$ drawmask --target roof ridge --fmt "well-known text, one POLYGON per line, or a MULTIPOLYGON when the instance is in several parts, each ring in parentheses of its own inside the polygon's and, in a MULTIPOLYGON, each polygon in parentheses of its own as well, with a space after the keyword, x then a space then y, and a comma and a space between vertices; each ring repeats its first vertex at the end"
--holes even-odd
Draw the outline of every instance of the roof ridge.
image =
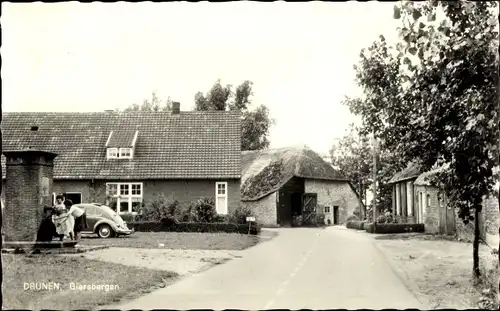
MULTIPOLYGON (((3 111, 2 114, 20 114, 28 115, 51 114, 110 114, 108 115, 117 114, 151 114, 176 115, 169 111, 37 111, 33 112, 27 111, 3 111)), ((238 115, 242 112, 232 110, 230 111, 215 110, 201 111, 196 111, 190 110, 182 111, 181 109, 180 114, 224 114, 238 115)))

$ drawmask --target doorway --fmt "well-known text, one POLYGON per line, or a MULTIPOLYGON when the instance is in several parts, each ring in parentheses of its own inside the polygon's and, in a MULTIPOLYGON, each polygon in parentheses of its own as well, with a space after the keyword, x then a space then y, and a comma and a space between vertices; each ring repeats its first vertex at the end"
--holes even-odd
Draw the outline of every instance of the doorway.
POLYGON ((79 192, 67 192, 62 194, 66 200, 71 200, 73 204, 78 204, 82 203, 82 194, 79 192))
POLYGON ((334 225, 338 225, 339 223, 339 206, 334 206, 333 209, 333 223, 334 225))
POLYGON ((302 224, 306 226, 313 226, 317 225, 316 213, 317 203, 317 194, 315 193, 304 193, 302 196, 303 207, 302 214, 302 224))

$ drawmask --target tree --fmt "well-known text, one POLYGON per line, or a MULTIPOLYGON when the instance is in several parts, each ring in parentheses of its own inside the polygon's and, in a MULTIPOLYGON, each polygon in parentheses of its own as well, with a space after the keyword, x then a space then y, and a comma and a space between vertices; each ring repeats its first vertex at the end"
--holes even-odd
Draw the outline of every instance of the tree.
POLYGON ((240 111, 242 115, 242 129, 241 146, 242 150, 258 150, 268 148, 270 144, 268 138, 270 127, 274 124, 274 120, 270 118, 269 111, 267 107, 263 105, 258 106, 254 109, 250 111, 251 101, 251 96, 253 96, 251 81, 245 81, 237 87, 234 93, 232 91, 232 85, 222 86, 220 80, 217 80, 210 90, 205 95, 201 92, 196 93, 195 98, 195 110, 199 111, 214 110, 224 110, 240 111))
POLYGON ((483 197, 492 192, 495 180, 493 169, 497 165, 498 151, 499 121, 497 91, 498 67, 498 26, 494 11, 498 4, 494 1, 433 1, 422 2, 403 1, 394 7, 394 17, 402 21, 402 27, 398 28, 402 40, 393 47, 389 46, 383 37, 361 53, 361 61, 357 71, 357 81, 364 91, 365 98, 349 102, 351 111, 362 116, 365 131, 374 133, 383 140, 384 147, 400 156, 404 161, 417 160, 425 171, 436 165, 448 164, 447 168, 436 175, 434 181, 448 198, 451 206, 457 208, 459 217, 466 223, 475 219, 475 236, 473 246, 473 275, 479 278, 478 250, 479 240, 478 215, 483 197), (436 18, 440 13, 444 16, 439 22, 436 18))
POLYGON ((349 128, 349 132, 333 145, 329 152, 332 165, 338 169, 339 173, 351 181, 359 193, 362 200, 365 198, 366 187, 372 182, 372 166, 372 149, 369 143, 369 139, 365 136, 360 135, 358 130, 352 123, 349 128))
POLYGON ((156 112, 163 111, 170 111, 172 108, 172 101, 170 97, 167 98, 167 100, 162 100, 157 96, 156 92, 152 92, 151 99, 145 99, 141 105, 135 103, 124 109, 125 112, 142 111, 156 112))
MULTIPOLYGON (((369 137, 362 133, 362 129, 355 127, 351 124, 348 134, 341 138, 338 144, 334 145, 330 151, 331 163, 338 168, 340 173, 353 182, 360 193, 361 198, 365 198, 365 191, 373 181, 373 147, 371 146, 369 137)), ((389 150, 382 149, 377 151, 377 199, 376 204, 378 213, 389 210, 392 204, 392 185, 388 184, 393 175, 403 167, 403 164, 396 155, 389 150)), ((345 101, 344 104, 349 105, 345 101)))

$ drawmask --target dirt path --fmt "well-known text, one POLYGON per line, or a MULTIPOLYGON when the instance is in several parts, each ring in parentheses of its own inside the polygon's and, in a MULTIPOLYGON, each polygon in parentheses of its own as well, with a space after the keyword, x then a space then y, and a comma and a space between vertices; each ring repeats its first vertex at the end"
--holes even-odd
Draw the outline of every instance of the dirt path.
POLYGON ((182 276, 205 270, 215 265, 223 263, 231 259, 239 256, 237 251, 229 251, 191 250, 151 249, 110 247, 111 248, 80 254, 64 255, 67 256, 79 256, 87 258, 126 265, 159 270, 172 271, 177 273, 182 276))

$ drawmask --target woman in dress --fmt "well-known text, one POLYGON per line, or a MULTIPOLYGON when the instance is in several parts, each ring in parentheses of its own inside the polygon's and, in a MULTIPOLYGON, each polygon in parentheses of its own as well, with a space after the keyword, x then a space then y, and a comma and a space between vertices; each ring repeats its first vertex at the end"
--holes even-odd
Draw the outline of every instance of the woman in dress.
POLYGON ((68 236, 72 240, 74 239, 73 234, 74 218, 69 214, 67 209, 65 205, 63 204, 64 198, 61 194, 56 197, 56 204, 54 207, 56 213, 52 217, 53 222, 56 228, 56 231, 60 238, 60 241, 63 241, 64 237, 68 236))
POLYGON ((81 237, 81 233, 86 227, 87 229, 87 223, 86 214, 84 210, 74 205, 73 204, 71 200, 66 200, 64 203, 66 207, 68 210, 68 214, 70 214, 74 219, 73 230, 73 234, 74 238, 78 241, 80 241, 81 237))

